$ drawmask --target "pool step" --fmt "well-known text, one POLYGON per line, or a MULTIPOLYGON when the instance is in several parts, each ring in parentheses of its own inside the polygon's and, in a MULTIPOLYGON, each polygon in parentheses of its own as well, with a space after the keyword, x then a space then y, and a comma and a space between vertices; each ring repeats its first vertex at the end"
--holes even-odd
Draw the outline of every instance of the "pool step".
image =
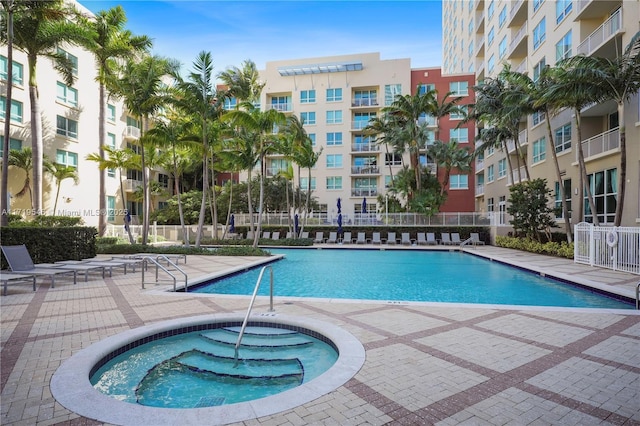
POLYGON ((261 359, 259 358, 242 358, 236 368, 235 363, 234 357, 226 357, 204 352, 199 350, 190 350, 179 355, 172 359, 184 365, 197 370, 204 370, 212 372, 216 374, 245 378, 257 378, 262 377, 273 378, 283 376, 302 374, 303 370, 302 364, 298 358, 261 359))
MULTIPOLYGON (((258 334, 245 332, 241 343, 241 347, 269 348, 298 347, 311 345, 312 341, 305 336, 297 332, 289 333, 267 334, 258 334)), ((214 330, 209 332, 205 332, 200 334, 202 338, 224 345, 235 345, 239 334, 228 330, 214 330)))

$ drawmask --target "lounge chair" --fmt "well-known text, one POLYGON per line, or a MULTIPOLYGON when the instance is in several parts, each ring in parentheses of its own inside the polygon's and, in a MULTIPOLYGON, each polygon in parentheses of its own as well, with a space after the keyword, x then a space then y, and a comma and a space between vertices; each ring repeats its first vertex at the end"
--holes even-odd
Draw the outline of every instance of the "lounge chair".
POLYGON ((31 257, 25 245, 5 246, 0 247, 12 272, 19 274, 29 274, 37 276, 48 276, 51 280, 52 288, 55 288, 55 278, 60 275, 73 275, 73 283, 77 284, 77 270, 73 269, 68 269, 60 267, 51 267, 45 268, 34 265, 31 257))
POLYGON ((458 245, 462 243, 459 233, 452 233, 451 236, 451 243, 454 245, 458 245))
POLYGON ((401 240, 401 244, 404 245, 412 245, 412 241, 410 237, 410 233, 402 233, 401 240))
POLYGON ((346 244, 351 244, 352 242, 352 233, 350 232, 344 232, 343 236, 340 240, 341 243, 346 244))
POLYGON ((279 240, 280 238, 280 232, 274 232, 273 231, 271 239, 272 238, 274 240, 279 240))
POLYGON ((246 238, 246 239, 253 240, 254 236, 254 233, 251 231, 247 231, 246 238))
POLYGON ((396 245, 397 243, 396 233, 394 232, 389 232, 387 233, 387 237, 386 244, 389 245, 396 245))
POLYGON ((304 231, 303 233, 302 231, 300 238, 302 238, 307 239, 311 237, 309 237, 309 233, 308 231, 304 231))
POLYGON ((380 244, 382 243, 381 239, 381 235, 380 232, 373 232, 371 241, 369 241, 373 244, 380 244))
POLYGON ((185 254, 174 254, 152 253, 139 253, 129 256, 124 256, 124 258, 131 258, 140 260, 144 260, 146 258, 152 258, 158 261, 165 260, 165 258, 177 265, 181 258, 186 265, 187 257, 185 254))
POLYGON ((320 231, 318 231, 317 233, 316 231, 316 236, 313 242, 316 243, 323 243, 325 240, 324 236, 324 232, 320 231))
POLYGON ((366 244, 367 240, 366 241, 366 236, 365 232, 359 232, 355 241, 356 244, 366 244))
POLYGON ((271 237, 271 232, 269 231, 264 231, 262 235, 262 238, 265 239, 270 239, 271 237))
POLYGON ((286 234, 285 239, 292 239, 293 237, 293 232, 289 231, 286 234))
POLYGON ((471 233, 470 235, 471 241, 473 245, 485 245, 485 242, 481 240, 480 241, 479 233, 471 233))
POLYGON ((4 271, 0 271, 0 282, 3 287, 3 295, 7 296, 7 287, 9 283, 23 283, 32 284, 33 288, 33 291, 36 291, 36 275, 32 274, 21 274, 4 271))
POLYGON ((329 238, 326 241, 326 243, 330 243, 335 244, 338 242, 337 232, 330 232, 329 238))
POLYGON ((417 233, 417 237, 416 242, 417 245, 427 245, 426 236, 426 234, 422 232, 423 233, 417 233))
POLYGON ((451 245, 452 243, 451 238, 449 233, 441 233, 441 241, 443 245, 451 245))
MULTIPOLYGON (((123 260, 125 259, 118 260, 114 259, 108 260, 100 260, 94 259, 92 260, 85 260, 79 261, 71 260, 55 262, 55 264, 66 265, 85 265, 100 266, 104 268, 104 270, 109 272, 109 277, 111 277, 113 273, 113 268, 123 268, 124 275, 127 273, 127 269, 128 263, 123 260)), ((139 261, 134 263, 140 263, 139 261)), ((135 272, 135 265, 134 270, 135 272)))
POLYGON ((438 243, 435 237, 435 233, 427 233, 427 239, 426 237, 427 244, 433 245, 437 245, 438 243))

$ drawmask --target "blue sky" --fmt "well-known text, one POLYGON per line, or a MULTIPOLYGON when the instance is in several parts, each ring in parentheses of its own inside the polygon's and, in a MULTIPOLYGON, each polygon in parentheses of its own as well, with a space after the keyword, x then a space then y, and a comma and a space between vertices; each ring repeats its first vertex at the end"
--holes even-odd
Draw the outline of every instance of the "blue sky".
POLYGON ((122 5, 127 14, 128 22, 127 27, 135 34, 145 34, 154 40, 154 53, 178 59, 183 65, 183 70, 187 70, 201 50, 212 52, 216 74, 231 66, 240 66, 245 59, 252 59, 261 70, 268 61, 360 53, 380 52, 382 59, 411 58, 412 68, 440 66, 442 54, 441 39, 441 1, 431 0, 397 1, 302 1, 146 0, 78 0, 81 4, 93 12, 110 8, 118 4, 122 5))

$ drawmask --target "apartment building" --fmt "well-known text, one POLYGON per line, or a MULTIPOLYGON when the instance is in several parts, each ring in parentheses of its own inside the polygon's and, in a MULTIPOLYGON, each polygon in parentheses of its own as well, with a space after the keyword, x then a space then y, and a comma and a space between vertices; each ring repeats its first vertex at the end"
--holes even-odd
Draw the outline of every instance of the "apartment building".
MULTIPOLYGON (((52 61, 42 57, 37 60, 37 80, 43 127, 43 152, 50 161, 78 168, 79 181, 77 186, 72 179, 66 179, 61 182, 58 196, 58 186, 51 175, 44 173, 43 190, 43 209, 45 214, 80 216, 87 226, 98 226, 99 215, 107 215, 108 223, 123 224, 125 208, 133 217, 133 223, 137 223, 137 215, 141 214, 142 204, 135 196, 136 191, 142 184, 142 171, 126 170, 120 177, 120 170, 107 169, 106 177, 107 212, 99 211, 99 171, 97 163, 85 160, 87 155, 98 152, 99 87, 95 80, 97 72, 92 54, 77 46, 70 45, 60 49, 74 64, 75 82, 70 86, 66 85, 53 67, 52 61), (122 200, 120 189, 121 177, 126 199, 122 200)), ((24 52, 13 49, 13 85, 11 111, 10 149, 22 149, 32 146, 27 56, 24 52)), ((136 147, 132 144, 140 137, 140 123, 128 114, 120 101, 110 97, 107 109, 107 145, 116 148, 136 147)), ((9 168, 9 207, 12 212, 26 217, 33 215, 29 193, 19 198, 17 194, 23 187, 26 176, 25 171, 13 166, 9 168)), ((4 126, 8 61, 7 56, 7 46, 0 47, 0 120, 4 126)), ((171 195, 172 187, 169 175, 153 171, 150 179, 157 181, 171 195)), ((88 10, 76 3, 83 13, 90 14, 88 10)), ((155 201, 156 207, 161 204, 162 197, 155 201)))
MULTIPOLYGON (((496 76, 505 64, 510 64, 511 69, 526 73, 535 79, 546 65, 552 66, 562 59, 579 54, 612 58, 622 53, 632 38, 640 29, 640 3, 636 0, 515 0, 444 0, 443 5, 443 73, 475 72, 477 81, 496 76)), ((582 194, 578 193, 580 176, 577 158, 577 147, 581 144, 585 157, 587 172, 591 179, 598 218, 601 224, 613 224, 616 202, 620 160, 620 118, 614 101, 587 107, 582 110, 581 140, 577 141, 576 124, 571 111, 563 111, 551 118, 533 114, 521 122, 519 139, 531 178, 546 178, 550 189, 556 193, 556 205, 560 204, 559 185, 564 185, 570 205, 575 209, 582 194), (550 120, 563 181, 557 181, 547 139, 546 120, 550 120)), ((512 140, 508 153, 496 150, 476 160, 476 211, 505 211, 508 200, 509 186, 520 178, 519 170, 507 170, 507 154, 517 165, 515 144, 512 140)), ((625 106, 627 153, 627 185, 622 226, 637 226, 640 221, 640 98, 637 92, 625 106)), ((574 210, 570 220, 578 224, 581 215, 574 210)), ((593 221, 593 212, 586 209, 585 220, 593 221)))

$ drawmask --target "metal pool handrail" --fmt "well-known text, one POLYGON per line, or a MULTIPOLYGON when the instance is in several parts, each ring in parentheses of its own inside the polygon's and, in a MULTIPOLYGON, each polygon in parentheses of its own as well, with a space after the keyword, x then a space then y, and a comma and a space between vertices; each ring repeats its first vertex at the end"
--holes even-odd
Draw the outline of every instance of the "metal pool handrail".
POLYGON ((249 317, 253 307, 265 270, 269 267, 270 273, 270 307, 269 312, 273 312, 273 270, 271 265, 265 265, 261 270, 254 289, 251 300, 244 319, 242 325, 237 341, 235 345, 235 353, 234 357, 235 361, 234 367, 237 367, 238 363, 239 353, 239 347, 248 322, 249 317))
POLYGON ((636 310, 639 310, 640 308, 640 283, 639 281, 636 287, 636 310))

